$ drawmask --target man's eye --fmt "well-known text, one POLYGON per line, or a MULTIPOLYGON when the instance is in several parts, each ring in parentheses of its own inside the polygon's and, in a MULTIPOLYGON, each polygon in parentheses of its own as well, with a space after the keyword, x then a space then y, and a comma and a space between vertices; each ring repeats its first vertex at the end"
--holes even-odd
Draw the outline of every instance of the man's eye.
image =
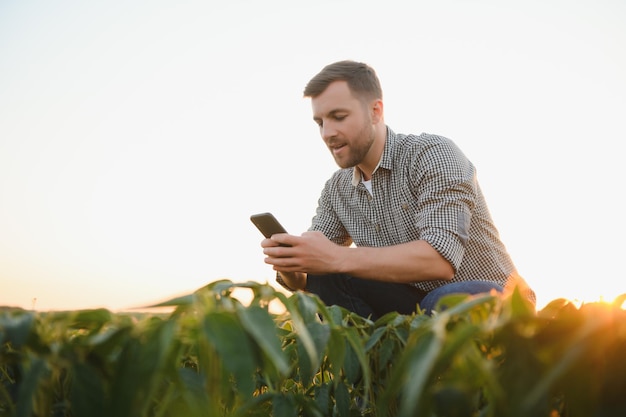
POLYGON ((345 119, 346 117, 346 115, 343 115, 339 116, 335 116, 335 120, 337 121, 341 121, 345 119))

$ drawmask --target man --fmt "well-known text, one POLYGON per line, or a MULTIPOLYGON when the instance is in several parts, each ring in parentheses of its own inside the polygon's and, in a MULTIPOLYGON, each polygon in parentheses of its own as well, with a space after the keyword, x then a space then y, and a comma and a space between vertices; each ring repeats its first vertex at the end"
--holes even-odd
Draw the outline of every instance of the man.
MULTIPOLYGON (((277 281, 292 290, 305 290, 316 294, 328 305, 339 305, 374 320, 391 311, 407 314, 415 312, 417 306, 430 313, 443 295, 454 293, 478 294, 494 290, 499 292, 522 281, 499 237, 478 184, 474 167, 454 143, 443 137, 426 134, 416 135, 395 134, 384 122, 382 90, 374 70, 366 64, 350 61, 342 61, 328 65, 307 84, 303 96, 311 98, 314 121, 318 124, 321 136, 340 169, 326 182, 310 229, 300 236, 277 234, 261 242, 267 262, 278 272, 277 281)), ((534 300, 534 293, 527 289, 530 298, 534 300)))

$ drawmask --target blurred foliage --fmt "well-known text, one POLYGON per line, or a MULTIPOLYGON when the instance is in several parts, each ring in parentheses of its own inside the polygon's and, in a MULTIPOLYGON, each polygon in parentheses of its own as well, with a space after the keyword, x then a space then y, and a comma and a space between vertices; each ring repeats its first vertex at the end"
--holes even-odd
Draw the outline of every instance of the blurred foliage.
POLYGON ((0 309, 0 416, 146 417, 301 416, 406 416, 626 416, 626 313, 621 307, 626 295, 611 303, 596 303, 579 306, 557 299, 538 312, 516 291, 509 297, 487 294, 479 296, 450 296, 441 301, 448 307, 429 316, 418 311, 412 315, 389 314, 374 322, 336 307, 327 307, 313 294, 295 293, 289 297, 266 284, 219 281, 188 295, 150 307, 171 307, 170 313, 113 313, 104 309, 41 313, 9 308, 0 309), (252 301, 245 306, 233 296, 233 290, 243 288, 253 293, 252 301), (282 304, 281 313, 272 313, 269 305, 282 304))

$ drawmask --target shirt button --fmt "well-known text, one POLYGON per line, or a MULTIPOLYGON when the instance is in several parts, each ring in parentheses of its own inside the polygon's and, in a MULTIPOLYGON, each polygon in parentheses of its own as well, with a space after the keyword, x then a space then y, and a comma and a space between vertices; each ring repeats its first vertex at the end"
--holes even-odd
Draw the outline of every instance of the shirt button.
POLYGON ((372 196, 368 194, 368 200, 371 201, 372 200, 372 196))
POLYGON ((376 224, 375 228, 377 232, 380 232, 381 228, 379 224, 376 224))
POLYGON ((402 202, 402 206, 401 204, 402 209, 407 210, 409 209, 409 205, 405 202, 403 204, 402 202))

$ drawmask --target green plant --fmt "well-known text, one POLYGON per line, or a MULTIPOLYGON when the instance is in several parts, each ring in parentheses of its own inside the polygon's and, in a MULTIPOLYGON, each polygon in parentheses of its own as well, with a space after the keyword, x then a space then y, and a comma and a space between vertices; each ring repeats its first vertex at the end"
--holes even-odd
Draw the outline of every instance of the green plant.
POLYGON ((288 297, 265 284, 217 281, 191 294, 152 307, 171 307, 171 313, 112 313, 104 309, 41 313, 14 309, 0 310, 0 416, 114 416, 118 417, 273 416, 600 416, 626 415, 626 355, 626 316, 621 306, 626 297, 621 297, 612 304, 591 303, 577 308, 564 300, 556 300, 538 312, 518 293, 506 298, 497 295, 451 296, 443 300, 447 308, 431 316, 389 314, 374 322, 338 308, 325 306, 317 297, 299 292, 288 297), (245 288, 252 293, 252 301, 246 306, 233 297, 233 290, 245 288), (270 313, 270 303, 282 303, 283 313, 270 313))

